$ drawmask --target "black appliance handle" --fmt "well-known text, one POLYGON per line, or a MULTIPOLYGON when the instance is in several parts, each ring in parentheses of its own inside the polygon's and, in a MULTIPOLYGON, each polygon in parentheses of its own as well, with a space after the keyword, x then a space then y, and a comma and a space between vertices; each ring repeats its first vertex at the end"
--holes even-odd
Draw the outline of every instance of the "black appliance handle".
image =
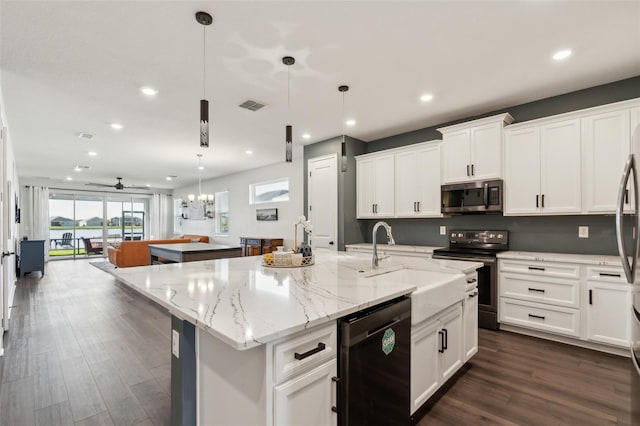
POLYGON ((294 358, 297 360, 302 360, 306 358, 324 350, 325 350, 326 346, 323 342, 319 342, 317 347, 310 350, 301 354, 297 352, 294 353, 294 358))
POLYGON ((440 347, 438 350, 439 353, 444 353, 444 335, 443 331, 438 331, 438 334, 440 338, 440 347))
POLYGON ((484 203, 485 209, 488 209, 489 207, 489 187, 488 183, 485 183, 484 186, 484 203))

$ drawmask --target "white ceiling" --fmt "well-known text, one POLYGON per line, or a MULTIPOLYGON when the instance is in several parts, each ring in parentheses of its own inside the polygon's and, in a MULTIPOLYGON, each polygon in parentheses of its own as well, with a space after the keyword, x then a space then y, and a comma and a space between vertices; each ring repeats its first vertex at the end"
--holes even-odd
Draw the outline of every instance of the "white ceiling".
POLYGON ((121 175, 125 183, 173 189, 197 181, 196 154, 203 152, 204 179, 284 161, 284 126, 287 120, 287 69, 280 59, 287 54, 297 58, 291 69, 291 121, 294 126, 295 161, 301 161, 301 146, 342 134, 342 98, 336 87, 346 83, 352 88, 346 95, 346 115, 358 123, 346 131, 350 136, 368 141, 640 74, 640 1, 528 1, 408 1, 284 1, 174 1, 1 1, 1 85, 20 178, 48 178, 57 183, 69 175, 77 182, 113 182, 121 175), (199 149, 199 102, 203 89, 202 68, 203 30, 193 16, 200 9, 214 14, 214 24, 207 28, 207 97, 210 101, 211 149, 199 149), (561 48, 571 48, 574 53, 566 62, 553 63, 551 53, 561 48), (255 113, 236 106, 249 98, 268 105, 255 113), (160 90, 155 100, 144 97, 138 89, 147 84, 160 90), (77 137, 79 131, 96 134, 91 143, 77 137), (432 92, 433 102, 421 103, 419 95, 432 92), (77 163, 92 168, 77 174, 71 171, 77 163), (120 122, 125 128, 116 132, 108 124, 120 122), (166 182, 165 175, 179 175, 176 181, 166 182), (299 136, 306 131, 313 136, 306 142, 299 136), (89 149, 100 153, 96 158, 87 157, 89 149))

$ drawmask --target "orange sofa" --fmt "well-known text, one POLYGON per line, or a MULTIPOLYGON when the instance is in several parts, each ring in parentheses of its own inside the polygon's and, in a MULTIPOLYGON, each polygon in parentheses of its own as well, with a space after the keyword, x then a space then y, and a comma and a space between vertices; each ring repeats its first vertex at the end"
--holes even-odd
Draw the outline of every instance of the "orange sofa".
POLYGON ((150 264, 150 258, 148 244, 170 244, 185 243, 198 242, 209 243, 209 237, 201 235, 191 235, 187 234, 175 239, 155 240, 148 240, 126 241, 121 242, 119 248, 108 246, 108 257, 110 262, 117 267, 122 267, 145 266, 150 264))

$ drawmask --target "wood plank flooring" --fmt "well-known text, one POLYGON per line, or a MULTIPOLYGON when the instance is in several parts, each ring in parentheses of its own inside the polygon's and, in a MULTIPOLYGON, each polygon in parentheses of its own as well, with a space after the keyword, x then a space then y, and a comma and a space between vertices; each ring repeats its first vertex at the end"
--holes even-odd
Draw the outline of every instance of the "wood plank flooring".
MULTIPOLYGON (((19 280, 10 331, 5 336, 5 357, 0 358, 0 425, 161 425, 169 423, 170 361, 170 317, 164 310, 114 280, 112 276, 91 266, 86 260, 48 262, 46 276, 26 277, 19 280)), ((418 425, 581 425, 630 424, 629 414, 631 365, 629 359, 511 333, 480 330, 480 350, 464 371, 420 421, 418 425)))

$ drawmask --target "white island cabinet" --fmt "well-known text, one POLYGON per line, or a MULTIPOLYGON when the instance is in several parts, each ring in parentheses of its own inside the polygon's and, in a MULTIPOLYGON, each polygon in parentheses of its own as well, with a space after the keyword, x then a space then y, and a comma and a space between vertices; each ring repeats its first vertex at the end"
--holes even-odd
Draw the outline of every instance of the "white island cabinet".
MULTIPOLYGON (((259 257, 251 257, 118 269, 113 272, 117 279, 169 309, 172 314, 172 373, 171 408, 172 424, 193 425, 283 425, 287 424, 336 425, 341 402, 337 400, 339 386, 337 321, 348 315, 412 293, 417 287, 429 284, 433 277, 449 274, 460 276, 460 270, 450 268, 458 263, 468 270, 469 262, 438 261, 413 257, 398 257, 394 262, 408 273, 383 273, 368 277, 360 272, 370 265, 370 256, 316 250, 315 265, 302 268, 272 268, 262 266, 259 257)), ((444 334, 445 356, 440 356, 441 382, 455 372, 463 362, 462 290, 451 314, 437 315, 440 329, 444 334)))

